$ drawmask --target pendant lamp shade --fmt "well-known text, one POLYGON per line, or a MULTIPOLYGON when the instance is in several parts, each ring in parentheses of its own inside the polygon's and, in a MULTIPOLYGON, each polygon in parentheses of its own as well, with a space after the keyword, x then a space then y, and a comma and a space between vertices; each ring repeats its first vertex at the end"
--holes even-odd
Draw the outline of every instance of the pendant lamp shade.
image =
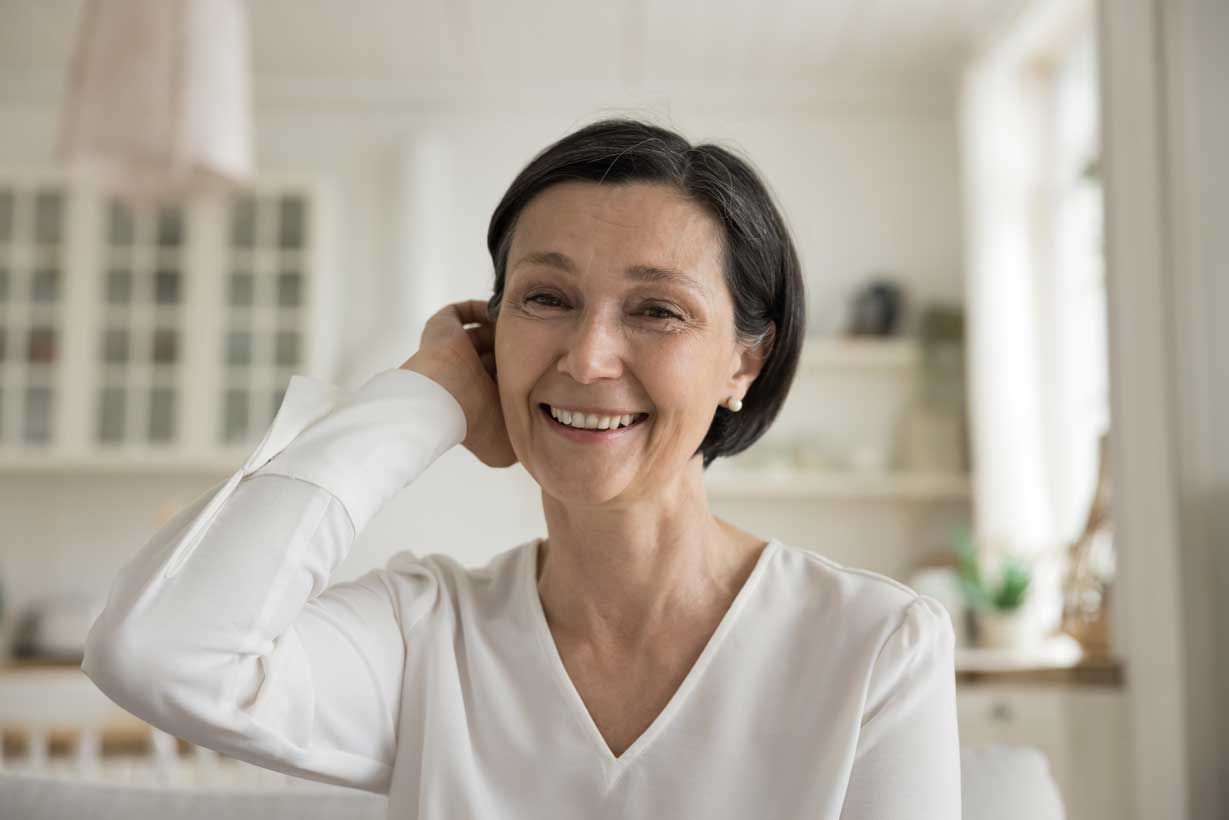
POLYGON ((249 28, 242 0, 86 0, 61 119, 59 155, 71 169, 89 177, 114 194, 140 205, 160 198, 188 198, 202 192, 227 190, 249 180, 253 166, 249 28))

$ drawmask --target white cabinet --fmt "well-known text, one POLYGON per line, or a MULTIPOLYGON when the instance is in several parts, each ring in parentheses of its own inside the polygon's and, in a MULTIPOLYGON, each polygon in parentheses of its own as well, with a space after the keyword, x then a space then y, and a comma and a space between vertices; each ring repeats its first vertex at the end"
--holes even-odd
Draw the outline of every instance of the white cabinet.
POLYGON ((170 467, 192 469, 234 465, 268 426, 293 372, 330 378, 336 351, 335 301, 327 254, 327 198, 321 185, 304 179, 262 179, 242 191, 186 205, 167 203, 135 209, 55 170, 0 172, 0 465, 7 469, 170 467))
POLYGON ((958 720, 962 747, 968 748, 996 743, 1032 745, 1047 754, 1054 779, 1062 794, 1069 820, 1108 820, 1125 816, 1126 805, 1121 782, 1125 739, 1124 695, 1120 688, 1092 686, 1050 686, 995 683, 966 685, 957 689, 958 720))

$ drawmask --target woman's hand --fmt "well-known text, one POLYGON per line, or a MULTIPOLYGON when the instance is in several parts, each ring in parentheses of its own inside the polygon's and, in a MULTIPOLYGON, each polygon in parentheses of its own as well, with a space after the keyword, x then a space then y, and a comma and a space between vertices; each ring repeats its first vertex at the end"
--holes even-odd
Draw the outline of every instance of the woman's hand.
POLYGON ((400 368, 421 373, 445 387, 463 408, 467 423, 467 434, 462 444, 485 464, 495 467, 508 467, 518 460, 508 438, 495 378, 494 343, 494 326, 487 316, 485 300, 468 300, 449 304, 431 316, 425 324, 418 350, 400 368), (475 322, 477 327, 465 328, 475 322))

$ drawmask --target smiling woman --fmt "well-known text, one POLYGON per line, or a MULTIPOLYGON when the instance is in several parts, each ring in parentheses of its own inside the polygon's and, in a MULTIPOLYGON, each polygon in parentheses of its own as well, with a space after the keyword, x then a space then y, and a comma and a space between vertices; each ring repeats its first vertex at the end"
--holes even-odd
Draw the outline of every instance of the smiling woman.
POLYGON ((666 486, 700 485, 703 462, 750 442, 746 433, 739 439, 732 413, 721 406, 733 399, 743 402, 750 429, 761 432, 776 411, 788 384, 778 384, 778 393, 751 392, 773 341, 774 320, 755 337, 737 337, 734 305, 724 278, 722 227, 703 208, 664 184, 565 182, 539 192, 519 216, 511 245, 509 270, 497 287, 495 350, 501 403, 510 443, 523 466, 552 498, 599 504, 617 496, 629 501, 658 493, 666 486), (596 426, 602 417, 647 413, 642 436, 542 435, 562 426, 541 423, 541 403, 563 410, 579 426, 596 426), (602 449, 562 446, 576 441, 606 444, 602 449), (531 250, 542 247, 567 249, 546 252, 531 250))
MULTIPOLYGON (((377 373, 351 394, 296 374, 262 444, 241 469, 162 528, 122 571, 87 641, 83 670, 112 698, 152 724, 190 741, 285 773, 389 794, 390 817, 661 817, 957 820, 961 802, 951 622, 942 604, 882 575, 842 566, 812 551, 743 530, 709 511, 702 475, 712 460, 745 450, 769 428, 790 388, 805 332, 801 270, 784 221, 752 167, 729 152, 642 122, 609 119, 586 127, 546 148, 517 177, 492 216, 488 239, 497 284, 493 298, 448 304, 427 320, 419 349, 399 368, 377 373), (457 443, 494 468, 520 463, 540 488, 547 534, 506 548, 482 568, 465 568, 445 553, 401 552, 353 582, 329 583, 356 538, 384 504, 457 443)), ((469 497, 458 499, 457 519, 482 513, 469 497)))
MULTIPOLYGON (((487 240, 496 275, 488 314, 495 319, 503 309, 505 291, 518 274, 548 269, 574 277, 587 271, 603 281, 625 277, 635 284, 658 285, 664 293, 683 292, 699 303, 699 315, 688 316, 667 300, 663 307, 676 313, 670 332, 681 332, 705 322, 714 334, 724 330, 714 313, 729 322, 739 344, 764 359, 759 374, 730 386, 742 404, 742 415, 735 417, 717 402, 697 449, 706 468, 715 458, 737 454, 755 442, 769 427, 784 402, 797 368, 805 333, 805 285, 794 242, 766 186, 746 161, 714 143, 693 146, 677 133, 644 122, 615 119, 589 124, 540 152, 514 180, 492 215, 487 240), (582 267, 560 247, 547 244, 556 237, 542 237, 542 224, 569 245, 580 239, 584 254, 599 264, 582 267), (587 220, 572 209, 585 200, 592 201, 587 220), (612 248, 628 261, 615 274, 612 248), (609 230, 600 238, 592 234, 597 225, 609 230), (572 217, 565 225, 556 215, 572 217)), ((712 343, 725 343, 721 353, 730 351, 735 340, 713 336, 712 343)))

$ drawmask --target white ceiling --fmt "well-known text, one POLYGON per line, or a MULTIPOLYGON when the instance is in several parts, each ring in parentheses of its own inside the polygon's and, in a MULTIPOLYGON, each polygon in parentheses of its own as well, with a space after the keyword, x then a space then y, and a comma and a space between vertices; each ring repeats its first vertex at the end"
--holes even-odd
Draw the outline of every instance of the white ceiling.
MULTIPOLYGON (((402 89, 407 96, 486 94, 508 90, 549 94, 587 89, 644 92, 690 89, 719 93, 803 92, 819 85, 951 85, 969 53, 970 44, 1020 7, 1019 0, 716 0, 606 0, 258 0, 248 0, 258 93, 308 82, 326 90, 365 84, 402 89)), ((0 0, 0 73, 10 94, 62 76, 74 43, 83 0, 0 0)))

